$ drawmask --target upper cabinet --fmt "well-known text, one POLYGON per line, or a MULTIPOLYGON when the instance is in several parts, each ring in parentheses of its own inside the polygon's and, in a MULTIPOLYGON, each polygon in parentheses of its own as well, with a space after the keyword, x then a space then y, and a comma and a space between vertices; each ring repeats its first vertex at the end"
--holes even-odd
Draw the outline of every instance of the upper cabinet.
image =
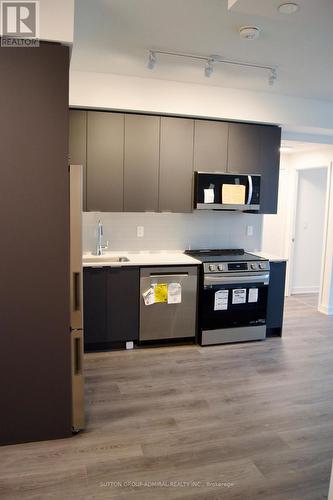
POLYGON ((231 173, 239 173, 252 174, 259 173, 260 149, 260 126, 250 124, 230 123, 229 126, 228 154, 227 171, 231 173))
POLYGON ((88 112, 87 127, 87 211, 115 212, 114 211, 123 211, 123 158, 124 150, 123 146, 124 142, 124 115, 120 113, 101 112, 88 112))
POLYGON ((141 115, 135 115, 127 114, 125 118, 124 169, 124 212, 133 212, 158 211, 159 154, 160 128, 160 117, 141 115))
POLYGON ((193 143, 194 121, 189 119, 161 117, 160 150, 159 198, 159 211, 169 211, 181 213, 191 212, 193 205, 192 199, 193 197, 193 143))
POLYGON ((87 112, 83 110, 71 110, 69 117, 69 163, 73 165, 83 165, 83 209, 86 210, 86 163, 87 141, 87 112))
POLYGON ((276 214, 278 206, 278 194, 279 178, 280 156, 281 128, 274 126, 260 126, 260 162, 261 184, 261 207, 260 212, 266 214, 276 214))
POLYGON ((227 168, 228 138, 228 131, 229 125, 227 122, 223 122, 203 120, 195 120, 194 149, 194 171, 207 172, 226 172, 227 168))
POLYGON ((166 211, 184 213, 193 211, 194 171, 207 172, 222 172, 261 175, 261 213, 274 214, 277 210, 281 130, 278 126, 228 122, 209 120, 110 112, 70 110, 70 162, 84 165, 84 209, 90 211, 115 212, 124 212, 166 211))

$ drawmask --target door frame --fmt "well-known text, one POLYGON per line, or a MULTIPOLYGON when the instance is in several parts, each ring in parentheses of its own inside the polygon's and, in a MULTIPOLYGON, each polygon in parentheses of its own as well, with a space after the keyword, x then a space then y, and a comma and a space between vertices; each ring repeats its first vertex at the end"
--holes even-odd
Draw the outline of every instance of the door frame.
POLYGON ((293 171, 290 202, 290 213, 289 226, 287 232, 287 236, 286 240, 287 244, 286 253, 288 261, 286 280, 286 295, 289 296, 292 294, 294 268, 295 246, 295 241, 297 218, 297 213, 299 189, 299 181, 300 173, 305 170, 325 168, 327 171, 324 225, 324 232, 322 246, 321 269, 319 292, 319 304, 321 303, 323 290, 323 280, 325 269, 326 245, 328 233, 329 212, 330 200, 330 188, 332 173, 332 161, 329 164, 304 166, 295 168, 293 171))

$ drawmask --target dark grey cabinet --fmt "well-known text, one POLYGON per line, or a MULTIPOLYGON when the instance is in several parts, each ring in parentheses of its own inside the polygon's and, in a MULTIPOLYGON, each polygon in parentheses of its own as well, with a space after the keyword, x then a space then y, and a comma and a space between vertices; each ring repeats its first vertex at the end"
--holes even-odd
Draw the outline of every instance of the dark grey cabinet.
POLYGON ((160 145, 160 161, 159 184, 159 211, 169 211, 181 213, 191 212, 193 204, 192 200, 193 194, 193 153, 194 131, 194 121, 189 119, 162 117, 161 120, 160 145))
POLYGON ((226 172, 227 168, 228 138, 229 123, 223 122, 203 120, 195 120, 194 149, 194 171, 207 172, 226 172))
POLYGON ((117 342, 134 341, 138 339, 139 325, 139 268, 130 267, 108 268, 107 273, 107 331, 109 342, 117 342))
POLYGON ((212 172, 224 172, 261 175, 261 213, 273 214, 277 212, 281 130, 276 126, 173 117, 157 116, 96 111, 70 110, 70 158, 72 163, 79 163, 86 167, 85 174, 86 181, 84 206, 87 211, 118 212, 168 211, 182 213, 192 211, 193 185, 193 171, 212 172))
POLYGON ((91 351, 109 348, 118 343, 137 340, 139 329, 139 269, 135 267, 126 267, 112 268, 105 267, 101 268, 84 268, 84 325, 85 351, 91 351))
POLYGON ((266 214, 276 214, 278 206, 279 169, 280 163, 280 154, 281 128, 274 126, 260 126, 260 155, 259 172, 261 175, 261 207, 260 212, 266 214))
POLYGON ((107 297, 106 293, 107 287, 107 277, 106 268, 84 268, 84 338, 85 350, 89 350, 95 344, 102 344, 108 341, 107 328, 107 297))
POLYGON ((86 210, 86 164, 87 142, 87 112, 83 110, 71 110, 69 116, 69 163, 75 165, 83 165, 83 209, 86 210))
POLYGON ((286 261, 280 261, 278 262, 270 262, 270 280, 268 292, 267 317, 267 336, 282 336, 284 306, 285 290, 286 261))
POLYGON ((227 171, 231 173, 241 173, 250 174, 259 173, 260 151, 260 127, 252 124, 234 123, 230 123, 229 126, 228 153, 227 171))
POLYGON ((141 115, 125 115, 124 176, 124 212, 134 212, 157 211, 158 207, 159 156, 160 126, 160 117, 141 115))
POLYGON ((107 212, 123 211, 123 163, 124 141, 124 115, 120 113, 100 112, 89 112, 87 126, 87 210, 107 212))

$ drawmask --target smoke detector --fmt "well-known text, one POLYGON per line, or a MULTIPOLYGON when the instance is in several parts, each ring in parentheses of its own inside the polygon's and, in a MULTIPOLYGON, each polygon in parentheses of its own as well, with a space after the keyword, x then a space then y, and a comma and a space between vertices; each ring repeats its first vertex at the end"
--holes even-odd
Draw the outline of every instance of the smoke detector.
POLYGON ((281 4, 278 8, 278 11, 282 14, 292 14, 298 11, 299 9, 299 5, 295 3, 283 3, 285 4, 281 4))
POLYGON ((241 38, 245 40, 251 40, 258 39, 260 35, 260 28, 253 26, 244 26, 239 29, 239 33, 241 38))

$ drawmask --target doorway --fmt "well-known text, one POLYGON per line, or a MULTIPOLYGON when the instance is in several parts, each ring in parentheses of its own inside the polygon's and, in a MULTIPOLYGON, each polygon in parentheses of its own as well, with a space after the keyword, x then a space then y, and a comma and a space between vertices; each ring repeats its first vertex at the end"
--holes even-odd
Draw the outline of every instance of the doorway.
POLYGON ((318 168, 298 169, 297 196, 293 241, 293 263, 290 287, 292 294, 319 293, 321 277, 322 256, 323 252, 325 224, 326 206, 327 176, 328 174, 326 166, 318 168))

